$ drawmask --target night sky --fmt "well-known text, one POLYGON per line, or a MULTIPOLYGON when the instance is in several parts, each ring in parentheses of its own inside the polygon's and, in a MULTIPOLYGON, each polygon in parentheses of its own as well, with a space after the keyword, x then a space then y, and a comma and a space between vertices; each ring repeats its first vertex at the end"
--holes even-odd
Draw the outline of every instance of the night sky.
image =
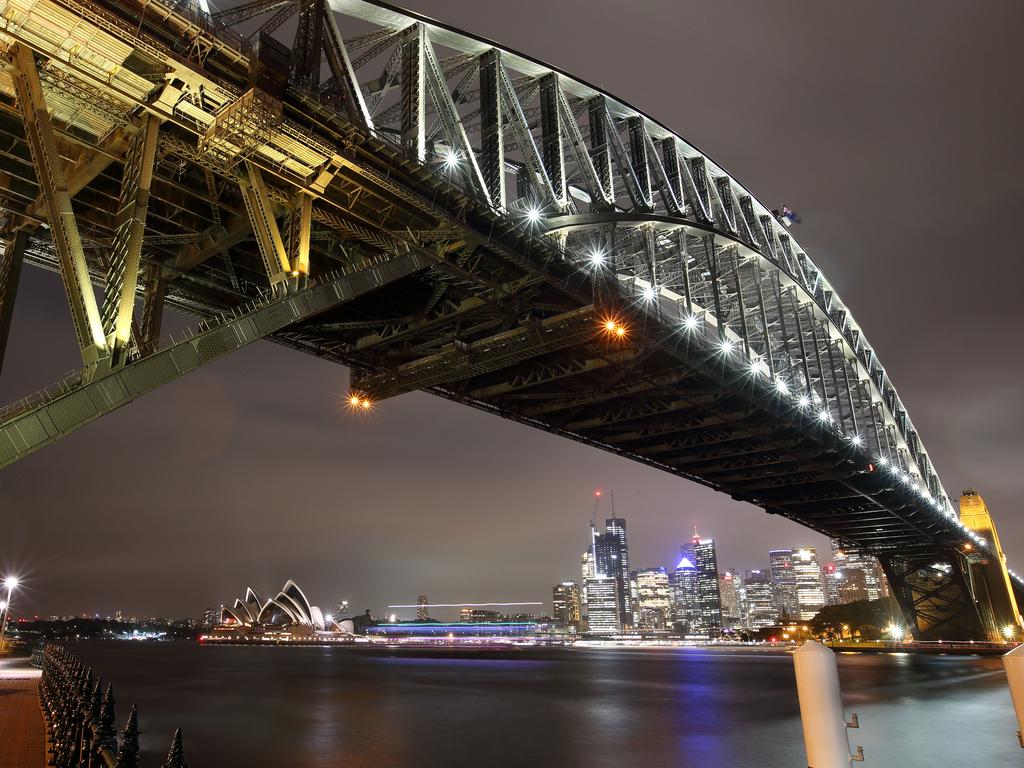
MULTIPOLYGON (((352 416, 343 409, 346 370, 264 341, 160 390, 0 472, 0 568, 26 577, 15 612, 189 615, 241 595, 248 584, 267 594, 291 576, 323 607, 346 597, 358 611, 428 595, 435 601, 550 600, 550 585, 578 575, 596 488, 614 489, 617 512, 628 520, 633 566, 674 565, 677 547, 695 526, 718 541, 720 567, 763 567, 770 547, 828 544, 821 536, 678 478, 418 392, 380 404, 371 415, 352 416)), ((1024 568, 1024 521, 1017 501, 1023 496, 1024 362, 1019 340, 1020 217, 1024 202, 1020 139, 1024 107, 1019 40, 1024 8, 1018 0, 985 3, 649 2, 526 0, 508 3, 420 0, 414 10, 504 43, 594 82, 675 129, 722 164, 771 208, 785 202, 804 219, 795 234, 855 313, 898 388, 950 494, 977 487, 992 508, 1012 567, 1024 568)), ((70 320, 57 276, 26 267, 0 386, 4 403, 41 387, 77 365, 70 320)))

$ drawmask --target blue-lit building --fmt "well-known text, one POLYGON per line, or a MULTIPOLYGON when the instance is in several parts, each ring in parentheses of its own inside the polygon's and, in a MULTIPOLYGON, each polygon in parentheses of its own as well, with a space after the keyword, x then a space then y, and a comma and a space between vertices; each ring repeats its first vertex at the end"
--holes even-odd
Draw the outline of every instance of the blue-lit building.
POLYGON ((538 636, 538 622, 526 621, 461 622, 454 623, 418 622, 392 622, 366 627, 366 637, 379 642, 444 644, 451 643, 468 644, 511 643, 519 641, 534 641, 538 636))

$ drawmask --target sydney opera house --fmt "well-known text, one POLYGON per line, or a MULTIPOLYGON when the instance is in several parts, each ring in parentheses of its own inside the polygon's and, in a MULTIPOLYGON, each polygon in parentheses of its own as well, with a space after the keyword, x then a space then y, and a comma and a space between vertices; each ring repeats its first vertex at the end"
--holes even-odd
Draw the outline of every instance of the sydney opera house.
POLYGON ((246 588, 245 599, 236 599, 231 607, 225 606, 222 611, 221 622, 205 640, 259 641, 264 640, 342 640, 353 636, 353 621, 333 617, 309 602, 295 581, 288 580, 275 597, 265 600, 252 587, 246 588))

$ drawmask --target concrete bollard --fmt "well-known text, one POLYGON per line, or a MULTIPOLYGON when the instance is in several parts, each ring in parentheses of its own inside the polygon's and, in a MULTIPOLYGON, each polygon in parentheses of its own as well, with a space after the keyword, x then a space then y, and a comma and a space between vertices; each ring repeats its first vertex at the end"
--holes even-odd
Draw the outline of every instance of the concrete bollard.
POLYGON ((1018 725, 1017 737, 1021 747, 1024 748, 1024 645, 1019 645, 1013 650, 1002 656, 1005 671, 1009 685, 1018 725))
POLYGON ((852 760, 863 760, 863 748, 857 747, 857 756, 851 757, 847 733, 847 727, 858 727, 856 716, 849 725, 845 721, 841 700, 841 694, 835 656, 831 650, 810 639, 793 653, 797 686, 808 768, 850 768, 852 760))

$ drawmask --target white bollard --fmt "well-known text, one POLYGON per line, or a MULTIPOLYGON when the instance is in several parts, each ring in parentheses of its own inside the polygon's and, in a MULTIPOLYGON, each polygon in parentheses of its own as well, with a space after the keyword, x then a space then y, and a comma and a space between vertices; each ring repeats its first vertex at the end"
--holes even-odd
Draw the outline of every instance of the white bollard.
MULTIPOLYGON (((847 733, 847 727, 842 708, 840 687, 835 656, 831 650, 810 639, 793 653, 796 678, 808 768, 850 768, 852 760, 863 760, 863 750, 858 746, 857 757, 851 757, 847 733)), ((849 727, 856 727, 856 715, 854 721, 849 727)))
POLYGON ((1005 671, 1008 681, 1018 724, 1017 736, 1021 747, 1024 748, 1024 645, 1019 645, 1013 650, 1007 653, 1002 657, 1005 671))

